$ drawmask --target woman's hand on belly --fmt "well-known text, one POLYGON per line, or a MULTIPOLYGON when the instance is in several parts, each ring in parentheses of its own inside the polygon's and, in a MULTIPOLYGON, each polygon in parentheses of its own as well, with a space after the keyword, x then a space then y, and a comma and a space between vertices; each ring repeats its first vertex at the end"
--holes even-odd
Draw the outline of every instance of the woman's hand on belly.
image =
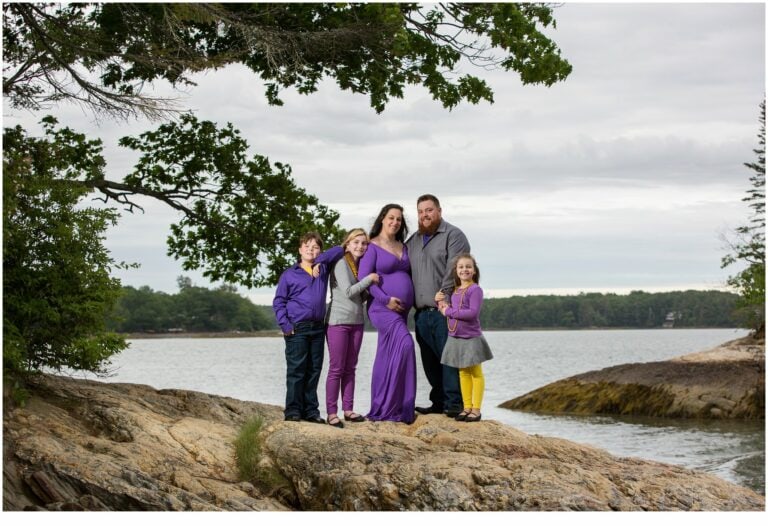
POLYGON ((405 309, 400 299, 392 296, 387 304, 387 308, 394 311, 399 313, 404 311, 405 309))

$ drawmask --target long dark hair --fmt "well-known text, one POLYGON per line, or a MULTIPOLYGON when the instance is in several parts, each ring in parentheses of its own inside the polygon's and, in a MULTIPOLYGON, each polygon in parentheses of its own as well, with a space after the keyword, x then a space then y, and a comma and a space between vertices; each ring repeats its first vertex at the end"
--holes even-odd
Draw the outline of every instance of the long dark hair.
POLYGON ((400 210, 402 215, 401 228, 395 235, 395 239, 400 242, 404 242, 408 232, 408 228, 405 219, 403 206, 396 204, 387 204, 382 208, 371 229, 369 236, 372 239, 380 234, 382 230, 382 224, 383 220, 391 209, 396 209, 400 210))

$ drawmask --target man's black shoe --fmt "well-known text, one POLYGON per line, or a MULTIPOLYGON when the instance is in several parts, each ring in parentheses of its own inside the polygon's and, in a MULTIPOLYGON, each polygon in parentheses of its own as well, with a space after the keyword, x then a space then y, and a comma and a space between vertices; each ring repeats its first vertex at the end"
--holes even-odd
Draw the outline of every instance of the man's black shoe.
POLYGON ((317 424, 325 424, 325 420, 324 420, 318 416, 319 417, 308 417, 304 419, 304 421, 317 424))
POLYGON ((437 414, 442 413, 442 410, 435 407, 436 406, 431 406, 429 407, 415 407, 415 411, 421 414, 437 414))
POLYGON ((455 418, 459 415, 461 411, 456 409, 452 410, 447 410, 443 413, 448 417, 451 418, 455 418))
POLYGON ((301 421, 300 417, 295 415, 286 415, 284 419, 286 421, 297 422, 301 421))

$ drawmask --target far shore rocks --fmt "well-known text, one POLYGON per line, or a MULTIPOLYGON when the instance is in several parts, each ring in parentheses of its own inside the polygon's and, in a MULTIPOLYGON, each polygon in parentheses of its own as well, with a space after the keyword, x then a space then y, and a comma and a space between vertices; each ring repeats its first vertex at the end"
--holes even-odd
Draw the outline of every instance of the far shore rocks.
POLYGON ((500 404, 502 408, 542 413, 637 415, 682 418, 739 419, 765 419, 765 341, 747 337, 725 343, 711 350, 685 355, 674 359, 658 362, 625 364, 577 375, 551 383, 524 395, 500 404))
POLYGON ((466 424, 438 415, 419 416, 413 425, 387 422, 348 423, 344 429, 303 422, 284 422, 279 407, 183 390, 158 390, 142 385, 110 383, 42 375, 30 387, 30 397, 23 407, 4 396, 3 435, 3 510, 257 510, 280 511, 303 510, 491 510, 502 511, 535 510, 765 510, 764 496, 709 474, 672 465, 632 458, 618 458, 605 451, 561 439, 529 435, 494 421, 466 424), (263 420, 259 435, 261 450, 257 481, 240 481, 233 443, 243 424, 255 416, 263 420))

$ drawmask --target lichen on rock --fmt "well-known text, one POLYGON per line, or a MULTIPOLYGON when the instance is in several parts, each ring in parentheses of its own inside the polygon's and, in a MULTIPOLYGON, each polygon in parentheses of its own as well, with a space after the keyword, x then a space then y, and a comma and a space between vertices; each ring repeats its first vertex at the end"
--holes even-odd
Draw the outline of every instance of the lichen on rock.
POLYGON ((709 351, 699 352, 660 362, 626 364, 580 374, 554 382, 501 404, 502 408, 543 413, 634 415, 677 418, 750 419, 765 419, 765 342, 746 338, 729 342, 709 351))

